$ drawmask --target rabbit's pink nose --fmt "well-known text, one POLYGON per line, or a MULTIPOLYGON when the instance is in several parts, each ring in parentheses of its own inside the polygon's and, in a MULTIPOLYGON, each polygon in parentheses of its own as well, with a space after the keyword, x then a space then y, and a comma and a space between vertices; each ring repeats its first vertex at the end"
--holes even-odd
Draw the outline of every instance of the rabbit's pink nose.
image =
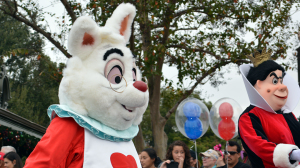
POLYGON ((148 88, 147 89, 147 84, 141 81, 138 81, 134 82, 133 86, 139 90, 143 92, 146 92, 148 88))

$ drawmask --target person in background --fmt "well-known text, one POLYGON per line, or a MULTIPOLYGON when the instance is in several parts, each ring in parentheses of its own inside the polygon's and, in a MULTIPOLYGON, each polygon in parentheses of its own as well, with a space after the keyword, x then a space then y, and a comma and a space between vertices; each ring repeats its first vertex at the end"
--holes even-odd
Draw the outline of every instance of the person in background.
MULTIPOLYGON (((228 168, 252 168, 249 165, 242 163, 239 161, 241 149, 240 145, 237 142, 233 141, 228 141, 228 144, 226 150, 224 152, 225 156, 225 160, 228 160, 228 168)), ((224 166, 220 168, 227 168, 227 165, 224 165, 224 166)))
POLYGON ((167 151, 166 157, 166 161, 162 162, 158 167, 159 168, 169 168, 172 164, 172 167, 183 168, 190 168, 190 152, 186 144, 182 141, 178 140, 178 141, 173 142, 169 147, 167 151))
POLYGON ((217 166, 216 167, 218 168, 224 166, 225 164, 224 160, 225 160, 223 156, 223 153, 219 151, 215 151, 218 153, 219 158, 217 160, 217 166))
POLYGON ((243 147, 242 143, 241 145, 242 149, 241 151, 241 155, 242 163, 244 163, 250 165, 252 167, 250 160, 248 159, 248 155, 243 147))
POLYGON ((4 155, 6 155, 2 152, 0 152, 0 168, 4 168, 4 155))
POLYGON ((21 159, 17 153, 15 152, 9 152, 5 154, 4 157, 4 167, 7 168, 23 168, 22 160, 21 159))
POLYGON ((159 167, 157 166, 162 163, 162 159, 161 161, 160 157, 157 156, 155 164, 155 167, 159 167))
POLYGON ((214 150, 218 153, 217 166, 215 167, 218 167, 216 168, 221 167, 225 165, 223 153, 221 149, 222 145, 221 147, 221 144, 216 145, 214 146, 214 150))
POLYGON ((216 168, 217 161, 219 157, 218 158, 218 154, 215 150, 211 149, 208 149, 207 151, 200 153, 200 156, 202 156, 203 166, 203 168, 216 168))
POLYGON ((140 160, 141 162, 142 168, 156 168, 161 161, 160 160, 157 156, 156 151, 154 149, 150 148, 147 148, 145 149, 141 152, 139 156, 140 156, 140 160))
POLYGON ((16 149, 12 146, 3 146, 2 145, 1 149, 0 153, 1 152, 5 154, 9 152, 16 152, 16 149))
POLYGON ((190 149, 191 159, 190 157, 191 168, 195 168, 200 168, 201 165, 199 161, 196 157, 196 155, 195 151, 191 150, 190 149), (197 161, 198 163, 198 167, 197 166, 197 161))

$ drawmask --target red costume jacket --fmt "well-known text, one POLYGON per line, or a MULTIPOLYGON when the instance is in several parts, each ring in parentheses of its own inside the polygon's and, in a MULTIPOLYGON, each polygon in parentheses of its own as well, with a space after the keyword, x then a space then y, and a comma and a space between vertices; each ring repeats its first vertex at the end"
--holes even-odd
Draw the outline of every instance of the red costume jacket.
POLYGON ((239 134, 242 140, 242 143, 247 153, 253 168, 263 168, 278 167, 278 165, 286 165, 286 167, 295 167, 295 161, 290 161, 288 157, 289 152, 292 151, 292 145, 300 146, 300 124, 297 120, 293 113, 272 113, 251 105, 242 114, 239 119, 239 134))
POLYGON ((45 134, 37 145, 33 152, 32 152, 27 160, 24 168, 44 168, 48 167, 55 168, 64 168, 68 167, 73 168, 83 168, 84 148, 84 128, 79 126, 74 120, 73 118, 65 118, 55 117, 51 122, 45 134))

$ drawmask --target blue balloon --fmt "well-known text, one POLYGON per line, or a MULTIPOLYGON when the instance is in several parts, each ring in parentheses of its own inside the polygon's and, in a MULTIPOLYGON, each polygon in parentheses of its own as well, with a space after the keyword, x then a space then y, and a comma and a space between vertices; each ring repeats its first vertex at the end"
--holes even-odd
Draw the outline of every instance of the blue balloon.
POLYGON ((199 105, 192 102, 188 102, 184 104, 183 108, 183 112, 187 119, 184 126, 185 132, 188 137, 193 140, 199 138, 202 134, 203 129, 201 120, 199 118, 201 114, 201 109, 199 105))
POLYGON ((185 132, 188 137, 193 140, 196 139, 198 139, 202 134, 203 129, 201 120, 199 118, 195 117, 191 117, 187 119, 184 126, 185 132))
POLYGON ((192 117, 196 117, 199 118, 201 114, 201 109, 199 105, 195 103, 191 102, 186 102, 188 103, 185 103, 183 107, 183 111, 184 115, 188 118, 192 117))
POLYGON ((178 130, 186 137, 193 140, 197 139, 203 136, 207 131, 209 127, 209 111, 205 104, 198 99, 194 98, 188 98, 184 100, 179 104, 175 114, 175 120, 178 130))

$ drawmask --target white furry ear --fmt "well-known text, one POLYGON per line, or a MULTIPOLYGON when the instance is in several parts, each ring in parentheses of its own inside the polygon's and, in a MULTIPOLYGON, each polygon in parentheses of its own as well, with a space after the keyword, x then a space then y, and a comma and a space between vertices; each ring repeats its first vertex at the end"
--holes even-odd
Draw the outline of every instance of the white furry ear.
POLYGON ((97 38, 97 30, 98 26, 94 20, 87 16, 82 16, 78 18, 77 18, 73 25, 69 34, 68 41, 68 49, 71 55, 81 57, 79 58, 83 59, 92 52, 97 43, 101 40, 97 38))
POLYGON ((133 21, 136 14, 136 8, 132 4, 126 3, 122 3, 116 8, 112 15, 107 21, 105 25, 105 26, 115 33, 122 35, 124 38, 126 43, 128 42, 131 35, 131 26, 133 21))

